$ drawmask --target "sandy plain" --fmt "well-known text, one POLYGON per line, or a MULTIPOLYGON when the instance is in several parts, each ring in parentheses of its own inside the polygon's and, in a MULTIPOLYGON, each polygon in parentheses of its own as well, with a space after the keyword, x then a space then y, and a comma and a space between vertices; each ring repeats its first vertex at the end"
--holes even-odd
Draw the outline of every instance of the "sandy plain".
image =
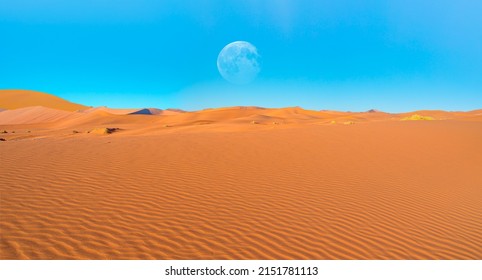
POLYGON ((0 141, 0 259, 482 259, 482 110, 466 112, 422 111, 394 114, 375 111, 359 113, 305 110, 299 107, 275 109, 252 107, 236 107, 187 112, 179 110, 90 108, 36 92, 0 93, 0 137, 6 141, 0 141), (23 106, 18 101, 18 94, 35 97, 23 106))

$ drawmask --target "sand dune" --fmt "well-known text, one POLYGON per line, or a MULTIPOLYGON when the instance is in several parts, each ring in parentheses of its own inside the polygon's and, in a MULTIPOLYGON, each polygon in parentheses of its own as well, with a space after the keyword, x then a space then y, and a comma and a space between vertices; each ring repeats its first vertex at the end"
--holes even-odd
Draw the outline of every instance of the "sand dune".
POLYGON ((94 107, 86 109, 79 111, 82 113, 90 113, 99 111, 104 112, 106 112, 110 114, 119 115, 125 115, 136 112, 140 109, 114 109, 103 106, 101 107, 94 107))
POLYGON ((247 130, 242 127, 260 127, 255 125, 226 122, 229 132, 207 130, 208 125, 182 129, 158 127, 132 134, 128 131, 150 126, 143 123, 157 116, 120 116, 106 113, 102 115, 87 114, 92 126, 103 118, 113 118, 105 123, 140 117, 126 130, 106 136, 99 136, 82 133, 31 140, 11 140, 0 143, 2 158, 0 258, 6 259, 482 259, 481 166, 482 122, 448 121, 427 122, 375 121, 353 126, 302 124, 259 130, 247 130))
POLYGON ((417 111, 399 114, 397 115, 403 119, 405 118, 409 118, 415 115, 429 117, 434 119, 437 120, 454 119, 456 117, 456 113, 439 110, 419 110, 417 111))
POLYGON ((478 110, 475 110, 467 112, 467 114, 482 115, 482 109, 478 110))
POLYGON ((41 106, 54 109, 69 111, 73 111, 85 109, 88 107, 70 102, 50 94, 27 90, 0 90, 0 108, 9 109, 16 109, 26 107, 37 106, 41 106))
POLYGON ((4 141, 0 142, 0 214, 0 259, 482 259, 482 145, 482 111, 461 112, 421 111, 407 113, 311 111, 296 107, 276 109, 253 107, 231 107, 188 112, 173 110, 152 111, 94 108, 71 112, 36 106, 0 112, 0 133, 4 141), (433 121, 401 121, 415 114, 432 117, 433 121))
POLYGON ((82 110, 79 112, 85 113, 89 113, 97 111, 101 111, 116 115, 175 115, 185 112, 181 110, 172 109, 168 109, 164 110, 155 108, 144 108, 138 109, 140 108, 124 109, 119 109, 109 108, 104 106, 102 107, 95 107, 82 110))
MULTIPOLYGON (((328 123, 335 124, 341 124, 365 122, 410 119, 414 116, 422 116, 428 119, 443 120, 462 118, 466 120, 478 120, 478 111, 466 112, 448 112, 437 110, 429 110, 410 112, 398 114, 391 114, 372 109, 366 112, 341 112, 325 110, 319 111, 307 110, 297 107, 272 109, 252 106, 243 106, 208 109, 192 112, 187 112, 176 109, 168 109, 164 110, 151 108, 116 109, 105 107, 98 107, 90 108, 80 105, 80 109, 71 114, 64 113, 38 108, 34 110, 23 108, 19 110, 6 110, 0 117, 0 125, 15 124, 30 124, 56 121, 56 128, 72 128, 68 126, 77 126, 107 124, 123 124, 144 122, 148 124, 157 123, 161 126, 165 125, 180 127, 198 125, 223 123, 242 124, 246 123, 267 124, 294 124, 307 123, 324 124, 328 123), (159 118, 153 119, 137 118, 136 115, 155 116, 159 118), (125 115, 133 116, 127 119, 125 115)), ((2 91, 0 95, 0 104, 8 104, 2 107, 12 107, 13 99, 18 100, 14 106, 21 106, 26 99, 26 105, 33 104, 38 107, 48 102, 49 108, 60 107, 64 110, 73 103, 46 94, 30 91, 2 91)))
POLYGON ((167 109, 165 110, 153 108, 144 108, 131 113, 129 114, 134 115, 138 114, 149 115, 175 115, 183 113, 183 112, 184 111, 167 109))
POLYGON ((60 121, 69 117, 77 114, 75 113, 42 107, 43 106, 35 106, 33 107, 28 107, 12 110, 8 110, 0 112, 0 125, 23 124, 27 124, 44 123, 60 121))

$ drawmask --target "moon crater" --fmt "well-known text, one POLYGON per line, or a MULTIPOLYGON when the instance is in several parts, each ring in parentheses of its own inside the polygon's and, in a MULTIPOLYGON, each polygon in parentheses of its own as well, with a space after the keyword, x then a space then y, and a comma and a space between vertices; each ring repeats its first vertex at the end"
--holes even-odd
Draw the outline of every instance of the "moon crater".
POLYGON ((244 41, 236 41, 225 46, 218 55, 217 64, 219 72, 224 79, 234 84, 247 84, 253 81, 257 76, 261 69, 260 64, 260 56, 255 46, 248 42, 244 41))

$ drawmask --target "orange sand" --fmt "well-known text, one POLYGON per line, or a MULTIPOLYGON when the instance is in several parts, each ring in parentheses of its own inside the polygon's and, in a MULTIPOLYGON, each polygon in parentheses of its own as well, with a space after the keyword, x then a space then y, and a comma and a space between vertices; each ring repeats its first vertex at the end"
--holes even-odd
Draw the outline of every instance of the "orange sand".
POLYGON ((89 107, 69 102, 65 100, 50 94, 27 90, 0 90, 0 108, 5 109, 15 109, 32 106, 42 106, 61 110, 72 111, 84 109, 89 107))
POLYGON ((482 259, 482 111, 462 112, 420 111, 397 115, 378 112, 369 113, 315 112, 299 108, 267 109, 252 107, 237 107, 164 115, 120 115, 101 110, 66 113, 47 108, 0 111, 0 132, 7 141, 0 142, 0 259, 482 259), (399 121, 412 114, 435 117, 435 121, 399 121), (112 134, 102 135, 87 132, 106 127, 121 128, 112 134))

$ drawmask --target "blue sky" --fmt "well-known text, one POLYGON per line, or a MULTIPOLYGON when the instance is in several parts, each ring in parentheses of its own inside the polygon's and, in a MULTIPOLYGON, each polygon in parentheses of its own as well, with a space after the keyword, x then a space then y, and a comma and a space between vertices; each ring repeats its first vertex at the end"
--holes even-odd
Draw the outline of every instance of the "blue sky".
POLYGON ((0 8, 0 89, 18 88, 43 91, 80 103, 93 106, 181 108, 191 110, 213 107, 244 105, 271 107, 301 106, 305 108, 363 111, 373 108, 394 112, 425 109, 466 110, 482 108, 482 2, 470 0, 449 1, 399 0, 388 1, 306 0, 228 1, 216 0, 194 1, 118 0, 1 0, 0 8), (248 41, 257 47, 262 59, 262 69, 257 79, 249 85, 232 85, 221 78, 216 67, 217 55, 226 44, 238 40, 248 41))

